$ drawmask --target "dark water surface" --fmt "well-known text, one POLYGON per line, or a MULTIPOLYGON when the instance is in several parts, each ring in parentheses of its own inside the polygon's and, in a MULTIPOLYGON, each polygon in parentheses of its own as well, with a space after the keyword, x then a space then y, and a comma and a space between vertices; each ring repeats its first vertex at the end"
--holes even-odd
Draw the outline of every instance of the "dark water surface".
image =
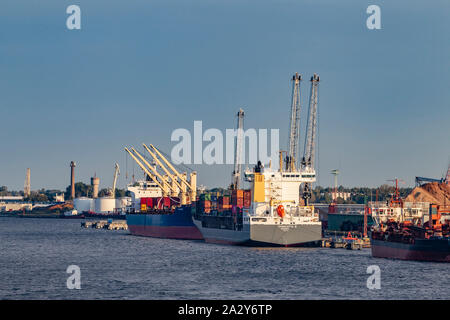
POLYGON ((446 299, 450 298, 449 264, 391 260, 372 258, 369 249, 358 251, 322 248, 270 249, 224 246, 208 244, 198 241, 167 240, 130 236, 127 231, 115 231, 80 228, 80 220, 46 219, 25 219, 1 217, 0 222, 0 299, 7 299, 446 299), (66 286, 67 275, 66 270, 69 265, 78 265, 81 270, 81 290, 69 290, 66 286), (369 265, 378 265, 381 270, 381 290, 369 290, 365 284, 369 275, 366 271, 369 265))

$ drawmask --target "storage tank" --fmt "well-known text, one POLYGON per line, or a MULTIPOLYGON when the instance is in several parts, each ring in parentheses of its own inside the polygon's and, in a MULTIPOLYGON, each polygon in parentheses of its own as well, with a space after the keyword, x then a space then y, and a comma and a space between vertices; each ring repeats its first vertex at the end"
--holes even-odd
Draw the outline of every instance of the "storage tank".
POLYGON ((116 208, 119 209, 124 209, 131 204, 131 197, 121 197, 116 199, 116 208))
POLYGON ((108 198, 104 197, 106 198, 99 198, 95 199, 95 213, 112 213, 115 211, 116 203, 116 199, 112 198, 108 198))
POLYGON ((81 198, 76 198, 73 200, 74 204, 74 209, 76 209, 79 213, 91 211, 94 211, 94 199, 85 197, 79 197, 81 198))

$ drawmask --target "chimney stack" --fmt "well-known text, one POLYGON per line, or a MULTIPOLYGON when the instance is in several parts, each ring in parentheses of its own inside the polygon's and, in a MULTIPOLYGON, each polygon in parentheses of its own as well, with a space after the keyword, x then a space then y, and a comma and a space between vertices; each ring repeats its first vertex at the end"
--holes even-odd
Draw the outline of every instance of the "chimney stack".
POLYGON ((75 197, 75 190, 74 173, 74 169, 76 165, 74 161, 71 161, 70 165, 71 169, 71 199, 73 200, 75 197))

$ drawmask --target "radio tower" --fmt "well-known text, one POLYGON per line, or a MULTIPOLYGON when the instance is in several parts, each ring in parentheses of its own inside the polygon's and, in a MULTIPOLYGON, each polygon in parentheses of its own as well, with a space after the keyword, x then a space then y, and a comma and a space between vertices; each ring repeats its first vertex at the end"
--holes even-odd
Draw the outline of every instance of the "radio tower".
POLYGON ((26 198, 30 196, 31 194, 30 177, 30 168, 27 168, 26 175, 26 177, 24 185, 24 197, 26 198))
POLYGON ((297 72, 293 77, 291 109, 290 126, 289 144, 288 149, 288 153, 286 157, 286 171, 296 171, 298 147, 298 144, 300 132, 300 113, 301 109, 300 98, 300 82, 303 78, 297 72))
POLYGON ((234 169, 232 175, 232 190, 236 190, 240 188, 241 174, 241 160, 242 152, 243 136, 243 132, 244 112, 241 108, 237 114, 237 134, 235 152, 234 169))

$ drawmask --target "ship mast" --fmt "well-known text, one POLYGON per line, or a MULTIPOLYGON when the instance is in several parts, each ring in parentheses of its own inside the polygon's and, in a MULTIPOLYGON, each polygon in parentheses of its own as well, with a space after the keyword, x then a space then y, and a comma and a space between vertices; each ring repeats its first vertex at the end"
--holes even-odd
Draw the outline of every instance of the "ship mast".
POLYGON ((242 107, 237 114, 237 135, 236 139, 235 152, 234 169, 232 175, 232 190, 236 190, 240 188, 241 176, 241 162, 242 152, 243 136, 243 132, 244 112, 242 107))
POLYGON ((296 170, 298 148, 298 144, 300 133, 300 113, 301 109, 300 98, 300 82, 303 78, 297 72, 292 79, 293 83, 292 88, 291 111, 290 122, 290 130, 288 146, 288 153, 286 157, 286 170, 291 172, 296 170))

